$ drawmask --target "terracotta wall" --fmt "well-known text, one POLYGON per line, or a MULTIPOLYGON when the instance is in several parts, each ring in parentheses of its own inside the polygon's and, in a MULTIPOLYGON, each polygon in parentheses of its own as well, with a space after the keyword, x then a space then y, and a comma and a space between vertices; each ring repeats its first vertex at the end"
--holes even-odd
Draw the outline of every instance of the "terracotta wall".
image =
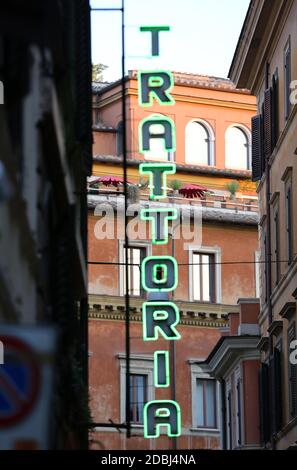
MULTIPOLYGON (((124 321, 100 320, 92 319, 89 324, 89 347, 90 355, 89 364, 91 405, 93 422, 109 422, 110 419, 117 423, 120 421, 120 402, 124 397, 120 397, 120 367, 117 355, 125 352, 124 333, 124 321)), ((176 400, 181 405, 183 436, 178 439, 179 448, 219 448, 219 438, 210 436, 204 437, 190 430, 193 426, 192 419, 191 375, 188 360, 205 358, 219 339, 220 334, 217 328, 206 328, 194 326, 179 325, 178 329, 182 339, 176 342, 176 355, 177 385, 176 400)), ((91 438, 99 442, 92 444, 92 448, 119 449, 148 449, 152 448, 167 449, 172 445, 172 440, 164 437, 156 439, 143 439, 143 429, 139 429, 139 436, 127 440, 124 433, 120 434, 116 431, 94 432, 91 438)), ((168 350, 170 342, 163 340, 151 342, 144 342, 142 338, 142 322, 131 322, 131 354, 148 354, 152 356, 154 351, 163 349, 168 350)), ((155 389, 155 399, 171 399, 170 388, 155 389)))
MULTIPOLYGON (((137 81, 133 78, 127 85, 128 91, 127 102, 127 124, 128 156, 142 159, 143 155, 138 153, 138 127, 141 120, 154 113, 165 114, 175 122, 177 143, 176 158, 176 163, 185 163, 185 128, 187 123, 195 119, 205 120, 213 130, 215 138, 215 166, 219 168, 225 168, 225 132, 231 124, 238 124, 250 129, 251 117, 256 114, 256 102, 255 97, 248 94, 214 89, 207 89, 188 86, 175 85, 173 95, 176 101, 174 106, 162 106, 154 101, 153 105, 147 108, 140 107, 138 103, 138 96, 137 81)), ((106 92, 100 100, 100 118, 106 125, 116 127, 121 120, 120 87, 115 87, 114 89, 106 92)), ((96 132, 94 138, 96 143, 102 136, 96 132)))
MULTIPOLYGON (((257 248, 257 228, 219 224, 214 225, 204 223, 202 229, 202 247, 219 247, 221 251, 221 263, 227 263, 220 266, 221 274, 222 303, 229 304, 236 304, 239 297, 255 297, 255 274, 254 255, 257 248), (246 263, 240 264, 243 260, 246 263)), ((103 264, 89 267, 89 292, 96 294, 119 295, 119 269, 117 265, 103 264)), ((115 263, 119 262, 119 245, 115 229, 115 239, 101 241, 95 237, 96 224, 99 218, 89 214, 89 260, 98 262, 115 263)), ((175 257, 178 263, 182 264, 179 268, 179 282, 175 294, 176 299, 189 301, 189 253, 185 246, 185 240, 175 240, 175 257)), ((172 255, 171 240, 168 245, 153 247, 153 254, 172 255)))

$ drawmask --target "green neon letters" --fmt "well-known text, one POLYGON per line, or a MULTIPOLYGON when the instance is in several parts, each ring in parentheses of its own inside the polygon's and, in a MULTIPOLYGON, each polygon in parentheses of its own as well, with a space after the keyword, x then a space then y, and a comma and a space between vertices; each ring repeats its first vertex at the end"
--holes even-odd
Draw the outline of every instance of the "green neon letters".
POLYGON ((176 139, 175 124, 173 120, 165 116, 152 115, 140 121, 139 128, 139 152, 144 153, 150 151, 150 139, 158 138, 158 139, 162 138, 164 145, 164 150, 171 151, 176 151, 176 139), (156 133, 152 133, 151 128, 157 125, 162 126, 162 132, 156 133))
POLYGON ((145 291, 150 292, 159 292, 160 290, 163 292, 167 292, 171 291, 175 289, 178 283, 178 267, 175 258, 168 256, 148 256, 142 261, 141 268, 141 276, 142 286, 145 291), (158 271, 154 268, 156 264, 160 265, 165 265, 167 269, 165 269, 166 273, 166 278, 162 280, 162 287, 160 287, 160 282, 156 275, 158 271))
POLYGON ((168 243, 168 221, 176 219, 178 215, 178 212, 176 208, 146 208, 140 210, 140 216, 141 220, 148 220, 152 223, 151 230, 152 243, 157 245, 166 244, 168 243))
POLYGON ((151 51, 152 56, 159 56, 159 32, 166 31, 170 31, 170 27, 168 26, 141 26, 140 29, 141 32, 151 32, 151 51))
POLYGON ((157 341, 160 335, 167 340, 177 340, 181 337, 179 333, 175 328, 178 324, 180 320, 180 315, 178 307, 173 302, 161 301, 147 301, 142 306, 143 328, 143 337, 144 341, 157 341))
POLYGON ((169 356, 169 352, 167 351, 155 351, 154 354, 154 383, 155 387, 162 388, 169 387, 170 383, 170 377, 169 356))
POLYGON ((138 77, 139 95, 138 97, 140 106, 149 107, 153 105, 154 97, 160 105, 174 105, 175 101, 170 93, 174 85, 174 80, 173 75, 171 72, 160 70, 153 70, 151 71, 138 71, 138 77))
MULTIPOLYGON (((153 300, 153 296, 148 298, 152 298, 142 304, 143 341, 156 341, 160 339, 171 341, 180 339, 180 335, 176 328, 180 320, 179 310, 175 303, 167 300, 153 300)), ((147 256, 141 263, 141 281, 143 289, 158 298, 162 298, 162 293, 173 291, 178 283, 178 267, 176 261, 172 256, 147 256)), ((161 428, 165 428, 167 437, 178 437, 181 433, 181 411, 177 402, 170 400, 154 400, 144 404, 144 438, 156 438, 160 436, 161 428)), ((141 107, 149 107, 156 103, 163 106, 175 104, 172 92, 174 82, 172 73, 164 70, 138 71, 138 100, 141 107)), ((138 127, 139 139, 139 151, 148 159, 153 151, 152 139, 163 139, 163 151, 172 152, 176 151, 176 134, 174 121, 166 116, 153 114, 141 120, 138 127)), ((157 245, 168 244, 169 221, 178 218, 178 212, 176 208, 159 208, 149 207, 141 210, 140 215, 141 220, 151 222, 151 228, 152 244, 157 245)), ((176 165, 168 162, 148 163, 140 163, 139 170, 140 174, 149 176, 149 199, 158 200, 167 197, 167 175, 176 173, 176 165)), ((170 386, 170 370, 169 351, 157 349, 154 353, 154 386, 158 388, 165 388, 170 386)), ((151 48, 152 56, 159 56, 159 33, 171 29, 167 26, 141 26, 140 32, 151 32, 151 48)), ((161 155, 155 154, 153 158, 160 159, 161 155)))
POLYGON ((139 167, 140 174, 149 174, 149 179, 150 199, 161 199, 167 197, 167 174, 174 174, 176 170, 176 165, 172 163, 142 163, 139 167))
POLYGON ((170 437, 175 437, 180 436, 181 432, 181 416, 179 404, 174 401, 170 400, 155 400, 145 404, 144 409, 144 437, 149 438, 155 438, 159 437, 161 432, 160 427, 167 427, 167 435, 170 437))

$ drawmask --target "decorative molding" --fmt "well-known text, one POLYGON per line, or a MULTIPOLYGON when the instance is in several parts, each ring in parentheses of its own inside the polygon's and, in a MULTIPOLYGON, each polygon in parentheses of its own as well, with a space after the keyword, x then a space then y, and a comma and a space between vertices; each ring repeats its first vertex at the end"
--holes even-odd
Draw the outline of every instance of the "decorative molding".
MULTIPOLYGON (((287 302, 283 307, 279 313, 280 316, 290 321, 291 318, 295 315, 296 309, 296 303, 294 302, 287 302)), ((293 292, 293 295, 295 298, 294 294, 293 292)))
MULTIPOLYGON (((234 305, 211 304, 200 302, 189 302, 175 301, 180 310, 181 324, 191 326, 199 326, 215 328, 228 326, 228 313, 233 312, 238 312, 238 306, 234 305)), ((117 296, 89 295, 89 319, 102 320, 125 321, 126 316, 125 314, 124 297, 117 296)), ((130 321, 142 322, 142 305, 145 299, 139 297, 135 298, 130 297, 130 321)))
POLYGON ((256 347, 261 351, 267 351, 269 347, 269 340, 268 336, 262 336, 256 347))
POLYGON ((269 326, 267 330, 269 334, 276 337, 282 332, 283 326, 283 321, 281 320, 274 320, 269 326))

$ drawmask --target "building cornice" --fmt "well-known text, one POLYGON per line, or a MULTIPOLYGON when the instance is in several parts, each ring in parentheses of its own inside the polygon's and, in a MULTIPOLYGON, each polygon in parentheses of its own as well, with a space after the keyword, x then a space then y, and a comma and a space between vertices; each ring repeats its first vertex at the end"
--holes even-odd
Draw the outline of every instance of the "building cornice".
MULTIPOLYGON (((182 103, 186 103, 202 105, 207 105, 211 106, 228 108, 246 110, 256 112, 256 103, 249 103, 241 101, 232 101, 227 99, 209 98, 211 97, 192 96, 186 95, 173 92, 172 95, 176 103, 180 102, 182 103)), ((96 109, 100 109, 111 104, 120 100, 122 95, 121 92, 117 92, 112 95, 101 98, 100 102, 96 105, 96 109)), ((133 88, 125 89, 125 96, 138 96, 138 90, 133 88)), ((231 90, 219 90, 222 91, 226 91, 230 92, 231 90)))
MULTIPOLYGON (((228 313, 239 311, 238 306, 232 305, 216 304, 212 304, 196 302, 186 302, 175 300, 175 303, 178 307, 180 311, 180 324, 190 326, 194 326, 215 328, 227 326, 228 322, 228 313)), ((125 304, 124 297, 116 296, 109 296, 89 294, 89 318, 95 320, 124 321, 126 317, 125 312, 125 304)), ((141 298, 136 298, 130 297, 130 321, 142 322, 142 305, 145 299, 141 298)))
POLYGON ((249 359, 260 360, 260 353, 257 347, 260 337, 257 335, 239 335, 235 336, 226 336, 221 338, 206 360, 200 363, 200 365, 216 377, 225 377, 229 370, 241 359, 249 359))
MULTIPOLYGON (((252 174, 250 170, 236 170, 221 168, 206 166, 199 166, 186 164, 176 163, 176 168, 177 172, 188 173, 193 173, 199 175, 207 175, 220 177, 224 178, 228 177, 242 179, 247 180, 251 180, 252 174)), ((121 165, 123 164, 122 157, 117 156, 113 155, 93 155, 93 162, 96 163, 121 165)), ((128 157, 127 162, 127 167, 139 167, 139 164, 150 160, 142 160, 135 158, 128 157)))
POLYGON ((277 43, 280 32, 287 15, 290 10, 293 0, 279 0, 275 1, 269 0, 252 0, 249 7, 230 68, 228 76, 239 88, 244 87, 250 89, 253 93, 257 94, 261 79, 263 80, 262 71, 265 64, 265 59, 268 55, 268 49, 273 50, 277 43))

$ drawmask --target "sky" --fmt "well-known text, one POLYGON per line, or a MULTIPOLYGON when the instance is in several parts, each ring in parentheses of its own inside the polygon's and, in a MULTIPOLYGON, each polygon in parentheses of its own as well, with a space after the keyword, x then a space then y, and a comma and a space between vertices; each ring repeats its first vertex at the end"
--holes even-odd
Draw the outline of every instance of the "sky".
MULTIPOLYGON (((134 69, 148 70, 160 68, 172 71, 203 74, 221 77, 227 77, 237 42, 249 4, 249 0, 125 0, 126 71, 134 69), (150 33, 140 33, 139 26, 163 25, 170 26, 170 32, 160 33, 160 57, 149 58, 151 42, 150 33)), ((104 73, 104 81, 112 81, 121 77, 121 12, 93 11, 91 20, 92 24, 92 63, 104 63, 108 68, 104 73)), ((91 8, 117 8, 121 6, 121 0, 91 0, 91 8)))

